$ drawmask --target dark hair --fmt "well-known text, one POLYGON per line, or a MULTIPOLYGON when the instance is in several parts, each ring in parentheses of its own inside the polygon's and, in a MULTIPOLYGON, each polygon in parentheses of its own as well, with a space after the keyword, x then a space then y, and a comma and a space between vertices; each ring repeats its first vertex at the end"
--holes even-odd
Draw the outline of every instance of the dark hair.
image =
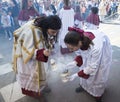
POLYGON ((41 28, 43 33, 43 35, 46 41, 48 40, 48 36, 47 31, 48 29, 59 30, 61 28, 62 22, 61 24, 61 20, 57 15, 53 15, 47 16, 43 15, 35 19, 34 24, 36 26, 41 28))
POLYGON ((69 6, 70 2, 70 0, 63 0, 64 2, 64 6, 69 6))
POLYGON ((80 40, 83 40, 83 37, 80 36, 80 34, 78 34, 74 31, 69 31, 66 35, 64 39, 64 42, 68 44, 70 44, 74 46, 77 46, 80 40))
POLYGON ((77 12, 81 13, 80 8, 80 6, 78 4, 75 8, 75 12, 77 12))
POLYGON ((22 10, 24 10, 28 8, 28 0, 22 0, 22 10))
POLYGON ((64 39, 64 42, 67 44, 69 44, 73 46, 77 46, 79 43, 80 40, 82 43, 82 47, 79 49, 84 50, 88 50, 86 49, 90 48, 90 44, 93 45, 93 44, 92 40, 91 40, 87 37, 82 34, 82 37, 81 34, 77 33, 79 32, 73 31, 69 31, 66 35, 64 39))
POLYGON ((60 18, 56 15, 52 15, 48 16, 42 15, 44 16, 41 16, 35 19, 34 24, 34 25, 42 28, 43 29, 48 29, 59 30, 61 27, 61 22, 60 18))
POLYGON ((92 7, 91 9, 92 13, 97 14, 98 14, 98 7, 92 7))

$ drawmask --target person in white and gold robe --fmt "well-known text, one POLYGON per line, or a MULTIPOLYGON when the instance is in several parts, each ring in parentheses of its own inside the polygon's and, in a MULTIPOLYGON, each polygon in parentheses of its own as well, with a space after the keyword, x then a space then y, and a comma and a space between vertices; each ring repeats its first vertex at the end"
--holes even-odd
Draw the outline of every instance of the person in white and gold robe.
POLYGON ((33 97, 39 97, 43 89, 44 90, 46 86, 46 76, 45 72, 44 63, 48 61, 48 58, 51 53, 52 45, 51 41, 49 39, 54 36, 56 36, 57 33, 61 27, 61 21, 59 17, 57 16, 43 16, 45 17, 40 17, 28 22, 15 31, 14 32, 14 37, 13 56, 13 68, 16 73, 18 83, 20 84, 22 91, 22 93, 33 97))

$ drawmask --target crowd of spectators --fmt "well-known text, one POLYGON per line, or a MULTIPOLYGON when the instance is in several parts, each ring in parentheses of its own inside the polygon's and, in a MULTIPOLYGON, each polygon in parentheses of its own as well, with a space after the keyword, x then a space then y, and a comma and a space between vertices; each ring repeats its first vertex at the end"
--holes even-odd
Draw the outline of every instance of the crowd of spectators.
MULTIPOLYGON (((23 7, 22 1, 23 2, 27 0, 12 0, 6 1, 1 0, 0 5, 0 34, 4 34, 5 36, 9 37, 9 40, 13 39, 12 38, 12 32, 20 26, 22 26, 19 23, 20 13, 23 7)), ((91 11, 91 7, 96 6, 94 7, 98 7, 99 11, 98 13, 100 17, 100 21, 101 21, 106 17, 111 15, 117 12, 118 10, 119 3, 120 1, 118 0, 101 0, 100 2, 96 2, 96 0, 75 0, 77 1, 71 0, 71 6, 74 10, 75 11, 76 6, 79 6, 80 8, 80 15, 83 21, 85 21, 88 16, 89 15, 91 11), (102 13, 104 8, 105 12, 103 15, 102 13)), ((59 12, 63 6, 64 5, 63 0, 30 0, 34 3, 33 4, 32 6, 36 9, 35 10, 38 14, 35 15, 38 16, 44 14, 47 16, 50 15, 59 15, 59 12)), ((31 19, 31 16, 30 17, 31 19)))

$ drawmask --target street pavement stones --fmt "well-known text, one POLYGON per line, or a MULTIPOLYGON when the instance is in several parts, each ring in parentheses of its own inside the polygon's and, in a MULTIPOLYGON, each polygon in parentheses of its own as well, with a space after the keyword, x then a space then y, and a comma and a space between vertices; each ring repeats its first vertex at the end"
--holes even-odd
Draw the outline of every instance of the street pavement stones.
POLYGON ((5 63, 7 64, 0 65, 0 75, 3 75, 14 70, 12 70, 12 65, 9 63, 5 63))

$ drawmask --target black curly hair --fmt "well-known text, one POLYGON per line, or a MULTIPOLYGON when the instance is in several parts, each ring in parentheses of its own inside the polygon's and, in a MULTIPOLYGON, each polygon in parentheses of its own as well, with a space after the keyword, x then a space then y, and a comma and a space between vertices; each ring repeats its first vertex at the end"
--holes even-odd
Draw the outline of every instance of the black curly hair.
POLYGON ((61 22, 60 18, 56 15, 52 15, 48 16, 42 15, 44 16, 41 16, 37 18, 36 18, 34 22, 35 26, 41 27, 43 29, 48 29, 59 30, 61 27, 61 22))
POLYGON ((97 14, 98 14, 98 10, 99 12, 98 7, 92 7, 91 9, 92 13, 97 14))
POLYGON ((61 20, 57 15, 53 15, 47 16, 43 15, 35 19, 34 24, 36 26, 41 28, 43 33, 43 35, 46 41, 48 41, 48 36, 47 31, 48 29, 59 30, 61 28, 62 22, 61 24, 61 20))

